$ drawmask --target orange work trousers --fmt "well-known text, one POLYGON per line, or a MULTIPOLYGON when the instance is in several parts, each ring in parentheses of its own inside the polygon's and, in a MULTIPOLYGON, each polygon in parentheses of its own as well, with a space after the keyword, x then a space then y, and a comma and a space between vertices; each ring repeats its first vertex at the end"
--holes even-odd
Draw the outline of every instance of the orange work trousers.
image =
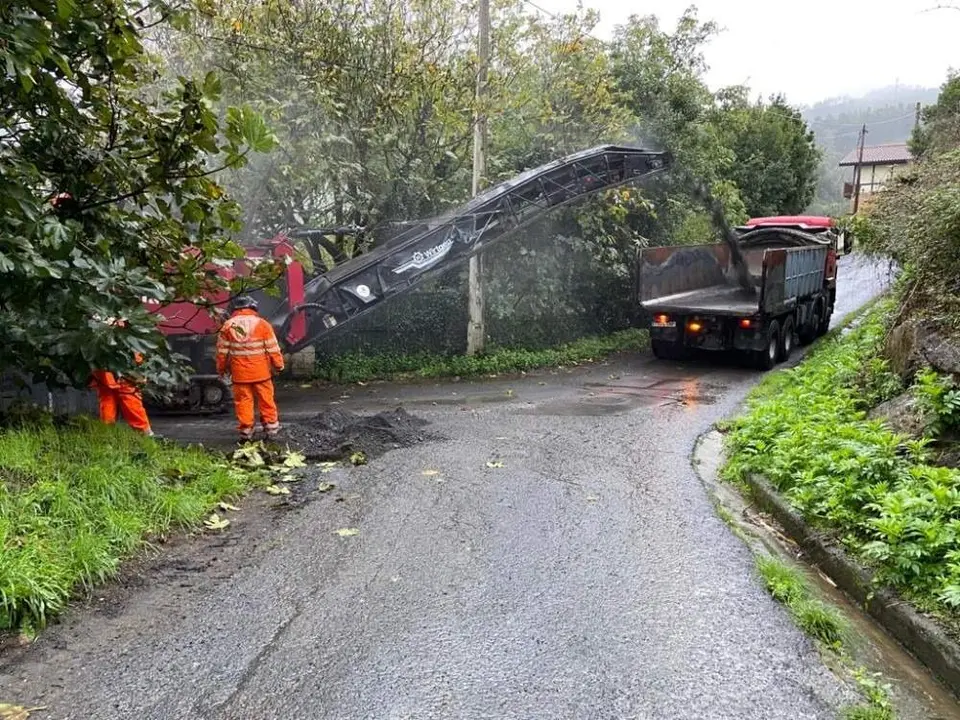
POLYGON ((98 395, 100 420, 106 424, 115 424, 119 414, 133 429, 149 435, 153 434, 147 414, 142 401, 142 396, 139 389, 131 383, 120 380, 111 387, 105 384, 97 384, 96 389, 98 395))
POLYGON ((250 438, 253 434, 255 422, 255 403, 259 410, 260 419, 264 430, 269 435, 276 433, 280 428, 277 408, 274 397, 274 386, 271 378, 263 381, 251 383, 233 383, 233 390, 239 434, 244 438, 250 438))

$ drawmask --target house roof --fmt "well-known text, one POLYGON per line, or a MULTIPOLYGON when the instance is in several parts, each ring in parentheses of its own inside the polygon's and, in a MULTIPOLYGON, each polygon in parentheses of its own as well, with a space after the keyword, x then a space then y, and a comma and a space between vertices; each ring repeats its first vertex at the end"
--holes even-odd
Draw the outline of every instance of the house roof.
MULTIPOLYGON (((863 151, 862 165, 905 164, 913 159, 906 143, 896 143, 871 146, 864 146, 863 151)), ((854 166, 858 164, 859 149, 853 149, 839 163, 839 167, 854 166)))

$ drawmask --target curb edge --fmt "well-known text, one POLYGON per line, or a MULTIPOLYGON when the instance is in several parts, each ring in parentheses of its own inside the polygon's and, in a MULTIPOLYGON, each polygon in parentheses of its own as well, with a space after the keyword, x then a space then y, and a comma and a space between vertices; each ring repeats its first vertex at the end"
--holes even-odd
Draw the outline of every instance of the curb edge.
POLYGON ((794 541, 803 549, 810 561, 826 573, 838 587, 868 612, 884 629, 928 668, 960 699, 960 647, 937 625, 917 612, 888 588, 873 589, 870 575, 822 534, 814 530, 772 487, 764 477, 750 474, 745 480, 758 506, 775 517, 794 541))

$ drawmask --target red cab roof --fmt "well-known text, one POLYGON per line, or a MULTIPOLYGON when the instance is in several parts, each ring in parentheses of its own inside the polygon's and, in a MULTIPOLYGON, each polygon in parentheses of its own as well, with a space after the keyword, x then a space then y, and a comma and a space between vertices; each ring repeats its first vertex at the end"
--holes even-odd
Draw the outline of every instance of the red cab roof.
POLYGON ((831 228, 835 226, 833 219, 829 217, 819 216, 773 216, 771 217, 752 218, 746 222, 744 227, 753 228, 771 226, 784 226, 797 227, 802 229, 825 228, 831 228))

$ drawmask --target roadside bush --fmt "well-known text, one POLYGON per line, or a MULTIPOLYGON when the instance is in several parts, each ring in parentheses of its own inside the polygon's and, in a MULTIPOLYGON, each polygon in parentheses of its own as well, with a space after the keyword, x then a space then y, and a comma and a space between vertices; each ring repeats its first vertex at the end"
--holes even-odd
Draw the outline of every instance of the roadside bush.
POLYGON ((795 368, 768 376, 749 398, 746 414, 731 424, 727 442, 730 459, 724 472, 727 479, 740 480, 749 472, 767 477, 811 523, 835 533, 836 539, 875 570, 877 582, 889 583, 926 608, 938 610, 956 619, 960 610, 960 471, 928 465, 925 441, 911 441, 896 435, 879 421, 867 419, 868 406, 888 398, 896 389, 883 362, 876 360, 892 305, 888 300, 871 311, 846 336, 827 339, 809 359, 795 368))
POLYGON ((915 385, 916 394, 922 408, 926 411, 926 415, 932 419, 925 431, 928 436, 934 438, 940 437, 945 431, 960 429, 960 388, 952 377, 940 374, 929 368, 918 373, 915 385))
POLYGON ((128 430, 79 419, 58 427, 49 422, 0 430, 0 630, 42 625, 61 610, 76 591, 86 591, 117 573, 121 560, 172 528, 194 527, 219 500, 241 495, 251 478, 200 449, 184 449, 147 438, 128 430))

